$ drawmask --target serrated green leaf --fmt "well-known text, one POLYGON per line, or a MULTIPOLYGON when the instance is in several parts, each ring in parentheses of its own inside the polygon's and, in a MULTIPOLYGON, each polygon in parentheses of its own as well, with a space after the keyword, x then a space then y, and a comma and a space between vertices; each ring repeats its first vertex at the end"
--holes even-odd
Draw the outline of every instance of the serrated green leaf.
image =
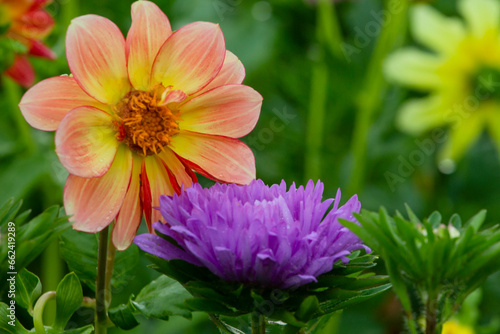
POLYGON ((80 282, 76 274, 73 272, 66 275, 59 284, 56 290, 56 318, 53 327, 57 329, 64 329, 64 328, 74 312, 80 308, 83 300, 83 294, 80 282))
POLYGON ((191 312, 186 305, 186 300, 194 297, 180 284, 180 283, 166 276, 161 276, 143 288, 137 297, 132 302, 136 309, 149 318, 154 318, 166 320, 173 315, 179 315, 190 320, 191 316, 191 312))
POLYGON ((130 303, 126 303, 128 304, 123 304, 109 310, 108 313, 111 320, 117 327, 125 330, 129 330, 139 325, 134 315, 134 313, 136 310, 134 306, 130 303))
POLYGON ((40 295, 42 291, 42 287, 39 278, 34 274, 23 268, 16 276, 16 303, 25 309, 28 310, 31 315, 33 315, 33 307, 35 302, 40 295))

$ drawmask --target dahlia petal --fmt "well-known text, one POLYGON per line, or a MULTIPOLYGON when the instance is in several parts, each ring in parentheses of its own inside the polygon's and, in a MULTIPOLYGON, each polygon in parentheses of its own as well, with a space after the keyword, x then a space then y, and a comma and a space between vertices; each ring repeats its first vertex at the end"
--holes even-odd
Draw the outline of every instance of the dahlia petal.
POLYGON ((65 77, 61 76, 47 79, 40 82, 26 92, 22 98, 19 105, 21 112, 28 123, 35 128, 46 131, 52 131, 56 130, 64 116, 72 109, 83 106, 93 106, 97 108, 106 110, 106 106, 94 99, 84 92, 72 77, 65 77))
POLYGON ((433 50, 447 54, 455 52, 458 45, 465 38, 465 29, 462 22, 458 19, 445 17, 431 6, 422 4, 414 6, 411 11, 412 17, 411 24, 413 29, 411 29, 416 40, 433 50))
POLYGON ((161 220, 163 221, 161 214, 158 208, 160 204, 159 199, 161 195, 165 195, 172 196, 175 192, 170 182, 167 170, 163 163, 161 159, 156 156, 148 156, 144 159, 145 163, 146 173, 149 183, 150 187, 152 204, 151 219, 153 223, 161 220))
POLYGON ((173 102, 178 103, 182 102, 187 98, 187 94, 180 90, 170 90, 164 92, 160 101, 161 106, 162 105, 166 105, 173 102))
POLYGON ((125 52, 125 41, 118 27, 108 19, 95 15, 85 15, 72 20, 67 32, 66 41, 66 52, 70 69, 79 85, 91 96, 103 103, 114 105, 131 89, 128 77, 125 52))
POLYGON ((141 166, 140 181, 141 185, 140 194, 140 200, 142 205, 145 218, 149 233, 153 233, 153 230, 151 218, 153 208, 152 207, 152 199, 151 194, 150 183, 147 176, 145 162, 143 159, 141 166))
POLYGON ((241 141, 230 138, 213 136, 194 133, 187 131, 181 131, 174 139, 171 148, 177 155, 197 165, 213 178, 226 182, 242 184, 249 184, 255 177, 256 173, 254 156, 250 148, 241 141))
POLYGON ((73 109, 62 120, 56 132, 55 138, 56 152, 63 166, 72 174, 82 177, 92 178, 93 177, 99 177, 105 174, 111 166, 120 143, 115 136, 116 132, 112 127, 112 119, 109 114, 97 108, 84 106, 73 109))
POLYGON ((192 97, 199 95, 207 91, 220 86, 232 84, 241 84, 245 77, 245 69, 243 65, 239 59, 230 51, 226 50, 224 62, 220 71, 214 79, 206 86, 198 92, 192 95, 192 97))
POLYGON ((142 159, 135 155, 133 155, 133 165, 130 183, 121 208, 116 219, 116 222, 113 229, 112 240, 115 247, 119 250, 124 250, 128 248, 133 241, 142 219, 142 208, 140 198, 140 176, 142 159))
POLYGON ((200 133, 225 136, 233 138, 239 138, 248 134, 255 126, 258 120, 262 103, 262 96, 253 89, 247 86, 241 85, 225 85, 213 89, 190 100, 179 107, 182 119, 179 123, 182 129, 200 133))
POLYGON ((132 4, 132 25, 128 33, 126 42, 128 61, 128 71, 131 83, 134 88, 138 90, 147 90, 151 87, 149 86, 152 66, 156 56, 161 47, 167 39, 172 33, 170 23, 166 15, 160 9, 157 5, 149 1, 137 1, 132 4))
POLYGON ((485 118, 478 113, 469 117, 465 120, 458 121, 450 130, 449 137, 441 151, 438 157, 440 161, 448 159, 455 161, 460 160, 466 152, 477 140, 486 126, 485 118))
POLYGON ((482 37, 489 31, 498 31, 500 23, 500 2, 493 0, 460 0, 458 3, 458 10, 467 22, 469 28, 476 37, 482 37))
POLYGON ((107 226, 117 215, 121 207, 127 191, 130 180, 132 168, 132 152, 123 144, 118 150, 113 163, 108 172, 101 177, 97 178, 83 178, 70 174, 67 180, 64 190, 64 205, 67 215, 72 216, 69 220, 73 222, 73 228, 77 230, 92 233, 98 232, 107 226))
POLYGON ((174 175, 178 185, 181 187, 187 188, 192 186, 193 181, 189 174, 187 173, 186 168, 182 163, 170 149, 166 148, 165 150, 161 152, 158 156, 162 159, 166 166, 174 175))
POLYGON ((34 70, 27 57, 23 55, 24 56, 16 56, 14 62, 5 72, 6 76, 7 75, 22 86, 26 88, 31 86, 35 79, 35 74, 34 70))
POLYGON ((31 46, 29 52, 30 55, 36 56, 49 59, 54 61, 57 57, 54 51, 53 51, 48 47, 41 42, 37 40, 32 40, 31 42, 31 46))
POLYGON ((413 135, 418 135, 428 130, 444 124, 447 122, 441 111, 443 107, 441 96, 428 96, 430 97, 410 100, 401 107, 396 120, 397 125, 400 129, 413 135))
POLYGON ((413 48, 407 48, 395 52, 388 57, 384 65, 384 72, 389 79, 399 84, 405 85, 415 89, 428 90, 436 89, 442 85, 442 80, 438 74, 438 70, 443 63, 442 59, 436 55, 413 48))
POLYGON ((225 44, 223 35, 219 26, 215 24, 206 22, 195 22, 179 29, 170 36, 161 48, 154 62, 152 72, 152 85, 161 84, 165 87, 171 86, 173 90, 181 90, 190 95, 200 90, 216 77, 222 66, 225 55, 225 44))
POLYGON ((34 9, 27 12, 18 19, 13 22, 11 29, 17 32, 24 37, 31 39, 40 39, 45 37, 49 34, 52 29, 54 25, 54 20, 50 14, 46 11, 40 8, 34 9))

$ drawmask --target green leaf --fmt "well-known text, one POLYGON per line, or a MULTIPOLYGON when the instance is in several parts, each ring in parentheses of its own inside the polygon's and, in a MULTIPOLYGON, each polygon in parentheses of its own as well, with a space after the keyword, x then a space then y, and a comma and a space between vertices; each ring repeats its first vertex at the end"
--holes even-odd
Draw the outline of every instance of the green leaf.
MULTIPOLYGON (((15 223, 14 230, 16 241, 16 270, 19 272, 36 258, 40 255, 40 254, 57 235, 70 226, 70 224, 65 217, 59 217, 59 207, 51 207, 27 223, 22 223, 26 218, 29 212, 25 212, 15 218, 10 220, 15 223)), ((7 268, 8 243, 3 241, 8 237, 2 231, 0 234, 0 267, 7 268)), ((5 281, 7 271, 2 271, 0 274, 0 280, 5 281)), ((18 212, 18 204, 13 204, 11 212, 18 212)))
POLYGON ((31 315, 33 315, 33 309, 34 303, 41 294, 42 288, 39 278, 34 274, 25 269, 23 269, 17 274, 16 279, 16 302, 23 308, 28 310, 31 315))
POLYGON ((62 331, 58 329, 50 328, 46 327, 46 330, 47 334, 90 334, 94 332, 94 328, 93 325, 88 325, 83 327, 74 329, 70 329, 62 331))
POLYGON ((0 208, 0 227, 4 226, 6 224, 9 222, 13 221, 17 213, 22 205, 22 200, 16 202, 12 197, 11 199, 7 200, 0 208))
POLYGON ((79 280, 76 274, 72 272, 66 275, 59 284, 56 291, 56 318, 53 327, 57 329, 64 329, 64 328, 74 312, 80 308, 83 298, 82 288, 79 280))
MULTIPOLYGON (((95 284, 97 269, 98 234, 90 234, 69 229, 61 235, 60 241, 61 255, 68 265, 69 269, 77 274, 81 281, 90 288, 95 291, 95 284)), ((124 251, 120 251, 116 252, 115 262, 113 275, 111 283, 113 288, 120 289, 127 285, 132 278, 136 276, 136 267, 139 261, 139 255, 138 248, 134 245, 132 245, 124 251)))
POLYGON ((230 309, 223 304, 211 299, 199 298, 192 298, 186 300, 186 305, 194 311, 199 311, 221 315, 226 316, 237 316, 241 314, 230 309))
POLYGON ((117 327, 122 329, 127 330, 131 329, 139 325, 134 315, 134 313, 136 310, 134 306, 130 303, 122 304, 117 307, 110 309, 108 313, 111 320, 117 327))
POLYGON ((486 217, 487 211, 485 210, 481 210, 481 211, 471 218, 465 225, 468 226, 472 226, 472 227, 476 233, 477 233, 484 222, 486 217))
POLYGON ((186 300, 194 297, 180 284, 180 283, 166 276, 160 276, 160 277, 144 287, 136 298, 132 302, 136 309, 149 318, 156 318, 166 320, 173 315, 178 315, 191 320, 191 312, 186 305, 186 300))
POLYGON ((319 302, 317 297, 313 295, 311 295, 304 299, 303 301, 300 305, 295 314, 295 317, 300 321, 307 322, 312 319, 315 314, 317 318, 317 314, 322 314, 323 312, 320 307, 319 302))
POLYGON ((428 220, 432 226, 434 228, 438 228, 440 225, 442 220, 442 216, 441 215, 438 211, 434 211, 429 217, 428 220))
POLYGON ((22 334, 29 333, 20 323, 15 316, 15 310, 12 314, 10 308, 15 308, 15 303, 13 306, 0 302, 0 329, 2 333, 9 334, 22 334))

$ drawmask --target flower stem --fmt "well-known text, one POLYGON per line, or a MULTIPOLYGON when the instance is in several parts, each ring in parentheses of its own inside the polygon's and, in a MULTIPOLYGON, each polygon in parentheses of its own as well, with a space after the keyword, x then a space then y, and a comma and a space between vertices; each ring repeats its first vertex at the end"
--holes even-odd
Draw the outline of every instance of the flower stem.
POLYGON ((38 334, 46 334, 43 321, 43 315, 45 307, 48 301, 53 300, 56 296, 56 292, 54 291, 49 291, 45 293, 37 300, 34 309, 33 317, 34 321, 35 333, 38 334))
POLYGON ((352 149, 354 157, 353 166, 353 171, 349 185, 348 192, 352 194, 357 193, 362 189, 365 178, 367 145, 369 132, 375 113, 379 108, 387 87, 382 71, 383 63, 386 57, 395 47, 400 45, 403 41, 401 32, 406 31, 407 15, 409 1, 405 0, 386 0, 386 5, 388 12, 392 15, 390 20, 387 20, 380 34, 368 67, 364 85, 359 96, 358 103, 358 112, 356 116, 352 145, 352 149))
POLYGON ((426 323, 425 334, 436 334, 437 324, 437 298, 433 295, 429 295, 426 305, 426 323))
POLYGON ((106 298, 106 304, 109 305, 111 304, 111 296, 112 298, 111 289, 111 280, 113 275, 115 258, 116 253, 116 249, 112 241, 112 237, 114 228, 114 223, 111 223, 108 229, 111 230, 109 238, 106 262, 106 266, 105 285, 107 293, 106 298))
POLYGON ((321 149, 323 137, 324 122, 326 107, 328 83, 329 74, 327 65, 325 61, 325 53, 326 49, 330 49, 331 53, 338 57, 341 57, 341 36, 334 5, 328 0, 320 0, 318 4, 316 37, 318 44, 318 53, 314 62, 312 71, 310 101, 307 125, 305 171, 306 180, 311 179, 319 179, 321 175, 321 149))
POLYGON ((105 228, 99 233, 98 258, 96 284, 96 298, 95 321, 95 334, 106 334, 107 330, 106 326, 107 320, 107 308, 106 301, 108 292, 107 291, 106 276, 107 256, 107 252, 109 228, 105 228))
POLYGON ((266 323, 264 315, 261 314, 257 312, 253 312, 251 315, 251 324, 252 334, 265 334, 266 330, 266 323))

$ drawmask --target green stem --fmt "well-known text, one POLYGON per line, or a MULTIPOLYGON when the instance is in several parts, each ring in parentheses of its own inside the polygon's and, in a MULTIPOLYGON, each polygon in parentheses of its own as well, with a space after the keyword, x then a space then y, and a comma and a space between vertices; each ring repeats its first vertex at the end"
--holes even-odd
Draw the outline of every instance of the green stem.
POLYGON ((96 283, 96 295, 95 330, 95 334, 107 334, 106 322, 107 324, 107 307, 106 302, 108 291, 107 293, 106 274, 107 256, 108 236, 109 228, 104 228, 99 234, 98 255, 98 259, 96 283))
POLYGON ((318 26, 317 35, 322 41, 330 50, 332 54, 340 59, 343 55, 342 48, 341 49, 342 41, 342 36, 341 32, 340 27, 336 13, 335 4, 330 0, 318 0, 318 26))
POLYGON ((348 192, 352 194, 357 193, 362 189, 364 183, 366 170, 366 155, 369 131, 375 114, 381 105, 382 97, 385 93, 387 85, 384 79, 382 69, 384 61, 389 53, 403 42, 402 34, 406 29, 409 1, 405 0, 386 0, 386 7, 397 8, 394 3, 399 2, 399 10, 390 12, 392 13, 391 19, 387 21, 381 32, 378 40, 366 74, 364 86, 361 90, 358 101, 358 112, 356 116, 353 138, 352 149, 354 158, 353 165, 353 171, 348 189, 348 192))
POLYGON ((328 81, 329 74, 327 65, 325 61, 325 50, 328 46, 331 52, 336 56, 340 58, 342 53, 340 48, 341 42, 341 36, 334 5, 328 0, 320 0, 317 9, 317 22, 316 37, 318 44, 318 56, 313 65, 311 83, 311 92, 307 125, 305 171, 306 180, 311 179, 319 179, 321 175, 321 149, 323 137, 327 97, 328 81))
POLYGON ((437 332, 437 303, 438 305, 437 299, 438 298, 433 295, 429 295, 426 304, 426 315, 425 313, 426 323, 425 334, 436 334, 437 332))
POLYGON ((257 312, 253 312, 251 315, 251 324, 252 334, 265 334, 266 330, 266 324, 265 317, 261 314, 257 312))
MULTIPOLYGON (((63 271, 64 271, 62 263, 60 259, 59 252, 59 244, 57 239, 52 241, 43 252, 41 261, 42 265, 41 280, 43 284, 44 289, 49 291, 56 290, 58 285, 60 281, 64 276, 63 271)), ((55 305, 48 305, 45 311, 44 318, 46 323, 51 323, 54 321, 56 313, 56 309, 55 305)))
POLYGON ((21 90, 20 86, 11 79, 3 75, 3 83, 5 90, 9 108, 10 111, 18 131, 20 140, 23 146, 26 150, 28 154, 33 154, 36 150, 35 143, 32 137, 31 128, 22 115, 19 109, 18 105, 20 101, 21 97, 21 90))
POLYGON ((108 229, 112 231, 111 232, 109 237, 107 254, 106 261, 106 267, 105 284, 107 293, 106 298, 106 304, 109 305, 111 304, 111 282, 113 274, 116 251, 116 249, 112 241, 112 237, 114 228, 114 223, 111 223, 108 229))
POLYGON ((321 151, 325 113, 325 109, 327 94, 326 90, 328 81, 328 68, 324 62, 320 62, 313 65, 313 69, 311 87, 311 93, 309 110, 307 127, 306 148, 305 171, 306 180, 312 179, 315 180, 320 178, 321 170, 321 151))
POLYGON ((34 321, 35 333, 38 334, 45 334, 46 332, 45 331, 43 319, 43 315, 45 307, 48 301, 55 299, 56 295, 56 291, 49 291, 45 293, 37 300, 34 309, 33 317, 34 321))

